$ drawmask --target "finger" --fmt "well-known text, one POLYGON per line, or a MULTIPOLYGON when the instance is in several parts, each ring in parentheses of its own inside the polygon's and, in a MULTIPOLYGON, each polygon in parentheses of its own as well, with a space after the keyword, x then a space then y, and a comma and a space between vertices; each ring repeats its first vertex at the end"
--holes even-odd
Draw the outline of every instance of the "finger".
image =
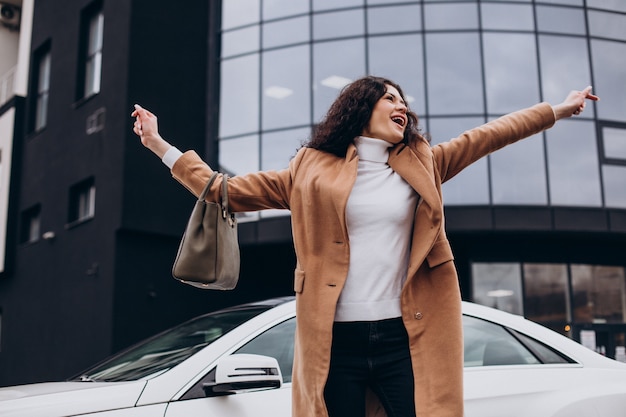
POLYGON ((591 94, 592 88, 592 86, 587 86, 582 92, 583 96, 587 99, 594 101, 599 101, 599 97, 593 94, 591 94))

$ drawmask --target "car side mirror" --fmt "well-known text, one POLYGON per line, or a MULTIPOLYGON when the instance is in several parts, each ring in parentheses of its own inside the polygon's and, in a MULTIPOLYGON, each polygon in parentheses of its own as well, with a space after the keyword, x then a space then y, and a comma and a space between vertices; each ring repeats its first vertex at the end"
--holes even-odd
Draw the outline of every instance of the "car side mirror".
POLYGON ((203 388, 207 396, 216 396, 233 394, 242 391, 281 388, 283 380, 279 365, 275 358, 267 356, 251 354, 234 354, 221 358, 218 362, 215 369, 215 382, 204 383, 203 388))

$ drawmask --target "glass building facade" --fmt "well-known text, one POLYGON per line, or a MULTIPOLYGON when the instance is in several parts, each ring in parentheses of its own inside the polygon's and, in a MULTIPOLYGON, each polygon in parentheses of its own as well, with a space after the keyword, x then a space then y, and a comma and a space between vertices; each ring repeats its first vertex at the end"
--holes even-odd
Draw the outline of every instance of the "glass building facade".
MULTIPOLYGON (((389 78, 401 84, 411 108, 420 116, 420 128, 436 144, 504 114, 541 102, 560 103, 571 90, 592 85, 601 102, 589 103, 583 115, 563 120, 550 130, 517 143, 480 160, 443 186, 445 206, 456 207, 588 211, 592 213, 626 213, 626 2, 619 0, 479 0, 463 1, 433 0, 224 0, 221 12, 219 159, 222 168, 233 174, 284 168, 345 84, 368 73, 389 78)), ((481 253, 481 262, 467 260, 471 284, 467 284, 468 298, 533 318, 562 331, 571 323, 626 323, 625 256, 606 257, 602 262, 563 257, 564 262, 490 259, 488 253, 481 253), (611 298, 603 310, 597 297, 611 298)), ((243 215, 242 221, 257 221, 267 217, 288 216, 286 212, 272 211, 243 215)), ((625 346, 623 329, 610 344, 614 349, 625 346)), ((609 226, 607 235, 626 234, 626 225, 615 234, 609 226)))

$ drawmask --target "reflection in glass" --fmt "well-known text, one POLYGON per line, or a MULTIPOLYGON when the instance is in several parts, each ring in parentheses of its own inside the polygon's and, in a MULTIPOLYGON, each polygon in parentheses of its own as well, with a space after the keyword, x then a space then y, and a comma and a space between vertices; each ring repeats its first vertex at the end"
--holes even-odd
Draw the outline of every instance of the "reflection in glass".
POLYGON ((405 95, 410 108, 420 116, 425 113, 424 75, 422 39, 422 35, 400 35, 395 36, 371 37, 368 43, 368 66, 370 74, 384 77, 392 80, 400 85, 405 95), (398 51, 402 51, 402 65, 398 65, 398 51))
MULTIPOLYGON (((369 34, 390 33, 399 32, 416 31, 421 29, 421 7, 418 5, 412 5, 408 6, 374 7, 367 9, 367 14, 368 30, 369 34)), ((397 51, 407 51, 402 48, 397 48, 391 48, 397 51)))
POLYGON ((592 323, 621 323, 626 321, 626 296, 625 283, 626 279, 623 267, 611 266, 583 265, 571 265, 571 273, 573 297, 573 313, 575 322, 592 323))
POLYGON ((533 10, 531 5, 513 4, 492 4, 482 2, 480 6, 481 10, 482 25, 484 29, 495 30, 534 30, 533 10))
POLYGON ((568 307, 567 272, 567 264, 541 264, 527 263, 523 265, 524 279, 524 307, 525 317, 531 320, 543 323, 565 324, 569 320, 567 316, 568 307))
POLYGON ((587 14, 589 21, 589 31, 591 36, 595 36, 619 40, 626 40, 626 15, 621 15, 613 13, 595 11, 589 10, 587 14))
POLYGON ((483 114, 483 95, 479 39, 478 34, 470 33, 448 33, 444 34, 426 34, 426 57, 429 106, 429 113, 433 115, 468 114, 483 114))
MULTIPOLYGON (((464 205, 487 204, 490 202, 487 158, 482 158, 465 169, 455 177, 443 184, 442 190, 445 205, 464 205)), ((479 126, 485 122, 482 118, 431 118, 429 126, 429 133, 432 138, 431 146, 437 144, 458 136, 464 131, 479 126)))
POLYGON ((603 179, 605 199, 605 206, 611 208, 626 208, 626 166, 610 165, 603 165, 602 171, 603 173, 603 179))
POLYGON ((535 38, 530 35, 521 34, 485 33, 483 37, 484 46, 486 87, 488 112, 492 114, 506 114, 539 102, 539 85, 537 69, 537 59, 535 38))
POLYGON ((317 40, 344 37, 353 36, 361 36, 365 34, 364 21, 364 9, 352 10, 328 13, 315 14, 313 17, 313 38, 317 40))
POLYGON ((600 207, 602 203, 600 175, 595 128, 593 122, 574 120, 562 120, 546 132, 547 142, 546 140, 551 205, 562 206, 600 207))
POLYGON ((246 53, 258 50, 259 48, 259 25, 248 27, 232 31, 222 33, 222 56, 227 57, 246 53))
POLYGON ((259 56, 256 54, 223 61, 221 71, 220 114, 220 131, 219 135, 221 138, 229 136, 253 132, 257 132, 259 127, 259 56))
POLYGON ((309 12, 309 0, 263 0, 263 20, 266 20, 295 15, 309 12))
POLYGON ((310 23, 310 19, 309 16, 294 18, 263 24, 263 48, 271 48, 279 46, 307 42, 309 41, 310 31, 309 27, 310 23))
POLYGON ((314 123, 318 122, 326 113, 330 104, 334 101, 342 87, 365 74, 365 44, 363 38, 343 41, 319 43, 314 44, 313 56, 314 54, 313 64, 314 72, 313 77, 314 83, 313 87, 314 101, 314 123))
POLYGON ((585 18, 583 9, 579 9, 567 7, 536 6, 537 20, 537 27, 538 31, 585 35, 585 18))
POLYGON ((472 263, 472 301, 487 306, 519 315, 523 315, 521 267, 520 263, 472 263))
POLYGON ((310 85, 309 44, 303 46, 269 51, 264 54, 263 63, 262 126, 263 130, 306 124, 310 124, 310 85))
POLYGON ((547 3, 558 4, 574 6, 582 6, 583 4, 583 0, 542 0, 543 3, 547 3))
MULTIPOLYGON (((581 38, 545 35, 547 36, 539 36, 539 58, 540 56, 543 100, 553 103, 560 103, 572 89, 592 85, 589 65, 580 62, 589 62, 588 48, 586 39, 581 38)), ((590 103, 579 118, 593 118, 596 109, 590 103)))
POLYGON ((290 161, 295 155, 304 142, 307 141, 310 134, 310 128, 294 129, 262 134, 261 163, 261 170, 278 170, 287 168, 290 161))
POLYGON ((478 29, 478 7, 475 3, 459 4, 461 3, 449 4, 441 3, 443 4, 425 4, 425 17, 424 22, 426 30, 441 30, 452 29, 456 30, 471 29, 478 29))
POLYGON ((491 177, 493 197, 492 204, 547 205, 547 182, 545 168, 545 160, 542 135, 538 134, 506 147, 489 156, 491 163, 491 177))
POLYGON ((596 103, 599 117, 603 119, 626 122, 626 81, 626 44, 617 42, 595 40, 591 40, 592 61, 594 76, 594 90, 601 96, 602 100, 596 103))
POLYGON ((604 127, 602 130, 604 153, 604 157, 612 159, 621 159, 626 160, 626 128, 618 128, 604 127))
POLYGON ((257 23, 260 19, 260 0, 229 0, 222 2, 222 29, 224 30, 253 23, 257 23))

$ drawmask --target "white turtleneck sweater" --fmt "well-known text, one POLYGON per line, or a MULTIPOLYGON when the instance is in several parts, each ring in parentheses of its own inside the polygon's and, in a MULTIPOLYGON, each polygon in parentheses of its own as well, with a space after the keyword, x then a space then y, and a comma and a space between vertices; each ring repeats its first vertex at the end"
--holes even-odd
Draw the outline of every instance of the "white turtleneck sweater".
POLYGON ((401 317, 400 297, 402 286, 406 280, 414 215, 418 200, 418 195, 408 183, 388 166, 389 148, 393 145, 383 140, 358 136, 355 140, 359 159, 358 164, 357 178, 348 200, 346 210, 348 235, 350 244, 350 260, 348 276, 337 305, 335 321, 373 321, 401 317))

